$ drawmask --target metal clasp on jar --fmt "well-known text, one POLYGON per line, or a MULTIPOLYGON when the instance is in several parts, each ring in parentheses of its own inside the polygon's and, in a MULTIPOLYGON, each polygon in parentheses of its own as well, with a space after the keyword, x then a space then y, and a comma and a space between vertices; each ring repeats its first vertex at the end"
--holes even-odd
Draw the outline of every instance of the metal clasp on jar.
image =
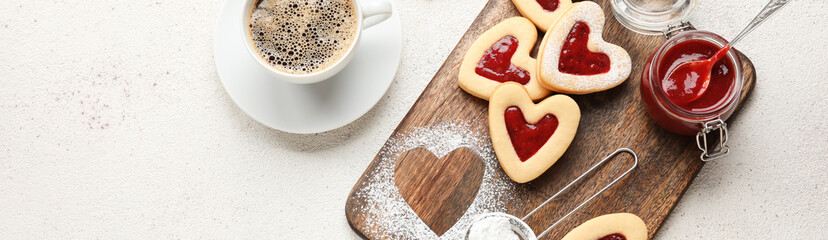
POLYGON ((669 25, 667 29, 662 32, 663 36, 668 39, 680 32, 690 30, 694 30, 696 29, 692 24, 687 21, 682 21, 681 23, 672 25, 669 25))
POLYGON ((722 120, 717 118, 717 119, 705 122, 702 128, 696 137, 697 145, 702 152, 701 157, 700 155, 701 160, 705 162, 714 160, 723 157, 729 153, 729 148, 727 145, 727 138, 728 136, 726 123, 722 120), (714 131, 718 131, 718 144, 715 144, 713 149, 708 149, 708 135, 714 131))

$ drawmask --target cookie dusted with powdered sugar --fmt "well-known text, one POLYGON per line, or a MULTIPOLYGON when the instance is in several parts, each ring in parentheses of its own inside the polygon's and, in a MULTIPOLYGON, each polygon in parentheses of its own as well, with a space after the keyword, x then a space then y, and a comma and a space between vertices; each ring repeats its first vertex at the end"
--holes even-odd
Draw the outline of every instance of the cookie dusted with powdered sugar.
POLYGON ((616 45, 605 42, 602 38, 602 32, 605 21, 603 11, 599 5, 593 2, 586 1, 576 3, 555 22, 546 34, 541 44, 538 59, 538 73, 541 84, 548 89, 556 92, 574 94, 586 94, 610 89, 622 83, 629 77, 631 69, 631 59, 626 50, 616 45))

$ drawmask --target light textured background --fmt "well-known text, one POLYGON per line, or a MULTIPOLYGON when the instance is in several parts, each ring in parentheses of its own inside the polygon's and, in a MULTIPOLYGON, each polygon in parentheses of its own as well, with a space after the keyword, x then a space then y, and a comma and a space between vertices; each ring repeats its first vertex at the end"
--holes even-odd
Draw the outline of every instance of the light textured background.
MULTIPOLYGON (((396 0, 405 32, 402 65, 394 84, 380 103, 362 119, 341 129, 317 135, 293 135, 271 130, 247 117, 234 105, 223 90, 215 72, 212 49, 215 21, 224 2, 216 0, 152 1, 6 0, 0 2, 0 238, 237 238, 338 239, 355 237, 344 219, 344 202, 350 189, 486 2, 479 0, 396 0)), ((824 239, 828 234, 828 106, 828 66, 828 2, 821 0, 796 0, 737 46, 752 58, 758 70, 759 82, 750 102, 732 125, 731 140, 733 152, 728 158, 706 165, 659 233, 659 239, 824 239)), ((766 4, 765 0, 702 0, 691 18, 696 26, 731 38, 766 4)))

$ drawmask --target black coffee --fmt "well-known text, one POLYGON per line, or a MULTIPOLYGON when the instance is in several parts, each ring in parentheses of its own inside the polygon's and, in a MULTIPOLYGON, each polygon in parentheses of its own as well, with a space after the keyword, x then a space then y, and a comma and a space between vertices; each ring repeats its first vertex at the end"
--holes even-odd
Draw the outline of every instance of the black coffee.
POLYGON ((249 27, 250 37, 253 44, 258 51, 259 56, 275 68, 288 73, 297 74, 306 74, 316 72, 324 69, 336 62, 346 53, 353 43, 357 28, 357 14, 353 0, 260 0, 253 6, 249 27))

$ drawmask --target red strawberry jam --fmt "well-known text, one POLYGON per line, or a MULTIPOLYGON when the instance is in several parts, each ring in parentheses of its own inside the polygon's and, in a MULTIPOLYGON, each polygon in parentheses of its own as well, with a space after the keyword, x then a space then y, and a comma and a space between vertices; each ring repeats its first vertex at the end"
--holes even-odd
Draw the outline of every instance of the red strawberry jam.
POLYGON ((527 123, 521 110, 515 106, 507 108, 504 115, 506 127, 512 143, 519 158, 524 162, 533 156, 548 140, 553 134, 557 128, 559 122, 555 116, 551 114, 547 114, 536 123, 533 124, 527 123))
POLYGON ((745 83, 741 59, 734 54, 727 54, 714 64, 709 82, 706 90, 700 93, 698 97, 688 102, 675 100, 676 95, 666 92, 676 84, 674 88, 696 90, 701 89, 684 83, 680 86, 676 83, 664 79, 671 67, 687 61, 710 57, 722 46, 726 46, 727 42, 723 37, 707 31, 690 30, 677 34, 671 38, 649 57, 642 71, 640 92, 642 101, 650 116, 657 124, 670 131, 678 134, 695 136, 703 127, 703 123, 715 119, 726 121, 738 105, 738 100, 745 83))
POLYGON ((526 85, 530 80, 530 76, 527 71, 516 66, 511 63, 511 59, 518 47, 518 39, 512 36, 505 36, 491 46, 491 48, 486 51, 476 67, 475 72, 479 75, 492 80, 503 83, 511 81, 526 85))
MULTIPOLYGON (((679 92, 695 96, 700 89, 695 82, 677 82, 672 78, 666 77, 670 70, 683 63, 688 62, 707 59, 716 54, 720 47, 708 41, 695 39, 681 42, 669 49, 664 55, 660 64, 658 75, 662 77, 661 86, 667 97, 676 105, 686 110, 694 112, 704 112, 723 104, 731 91, 735 77, 733 63, 726 58, 722 58, 714 64, 711 74, 709 84, 704 92, 694 100, 688 102, 683 100, 681 95, 674 92, 679 92)), ((693 73, 697 75, 702 73, 693 73)))
POLYGON ((609 235, 603 237, 597 240, 626 240, 625 236, 621 234, 617 233, 609 235))
POLYGON ((610 57, 603 53, 595 53, 590 51, 587 47, 587 43, 589 39, 590 27, 585 23, 579 21, 574 24, 563 45, 559 61, 559 71, 565 73, 576 75, 592 75, 605 73, 610 70, 610 57))
POLYGON ((559 0, 536 0, 545 11, 551 12, 555 11, 558 7, 559 3, 559 0))

